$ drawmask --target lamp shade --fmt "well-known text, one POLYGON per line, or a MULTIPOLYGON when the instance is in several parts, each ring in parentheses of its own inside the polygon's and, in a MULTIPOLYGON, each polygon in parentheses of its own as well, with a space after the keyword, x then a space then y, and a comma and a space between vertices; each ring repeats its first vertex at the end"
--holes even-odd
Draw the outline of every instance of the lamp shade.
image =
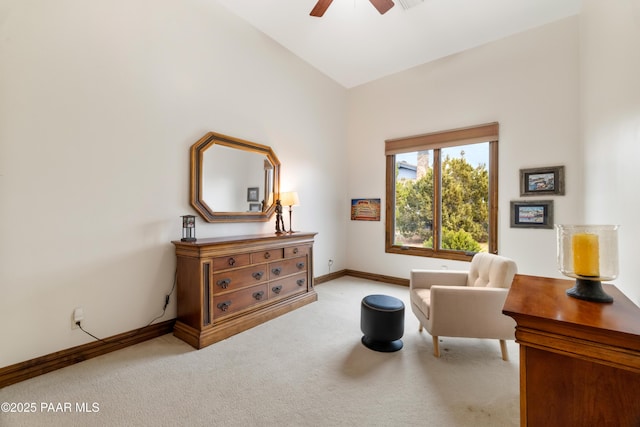
POLYGON ((282 207, 283 206, 297 206, 300 204, 299 199, 297 192, 293 191, 294 192, 285 192, 280 194, 280 199, 282 207))

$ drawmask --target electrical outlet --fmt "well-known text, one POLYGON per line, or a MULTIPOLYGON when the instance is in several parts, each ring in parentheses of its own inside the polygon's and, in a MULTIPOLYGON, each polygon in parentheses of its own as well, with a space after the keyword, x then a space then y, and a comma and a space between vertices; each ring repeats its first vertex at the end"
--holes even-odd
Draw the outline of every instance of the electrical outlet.
POLYGON ((72 329, 76 329, 79 327, 77 323, 82 321, 84 317, 83 311, 84 310, 80 307, 74 309, 72 319, 72 329))

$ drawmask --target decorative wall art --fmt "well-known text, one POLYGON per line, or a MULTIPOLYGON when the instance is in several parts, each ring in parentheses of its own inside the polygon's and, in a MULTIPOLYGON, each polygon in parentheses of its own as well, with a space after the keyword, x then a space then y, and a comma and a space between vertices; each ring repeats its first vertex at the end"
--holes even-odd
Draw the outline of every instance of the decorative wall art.
POLYGON ((526 196, 555 195, 564 195, 564 166, 556 166, 554 167, 548 167, 525 169, 520 169, 520 196, 526 196))
POLYGON ((513 228, 535 228, 550 229, 554 227, 553 216, 553 200, 543 200, 541 201, 511 201, 510 218, 510 226, 513 228))
POLYGON ((258 202, 259 200, 259 188, 257 187, 249 187, 247 190, 247 201, 250 202, 258 202))
POLYGON ((372 221, 380 221, 380 207, 381 199, 352 199, 351 204, 351 220, 372 221))

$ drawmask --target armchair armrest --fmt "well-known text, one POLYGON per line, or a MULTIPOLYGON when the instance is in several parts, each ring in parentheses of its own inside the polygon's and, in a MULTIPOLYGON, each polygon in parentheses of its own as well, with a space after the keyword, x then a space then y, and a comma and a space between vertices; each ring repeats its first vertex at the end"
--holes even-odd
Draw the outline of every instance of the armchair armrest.
POLYGON ((410 289, 430 289, 433 285, 446 286, 461 286, 466 287, 468 275, 468 271, 446 270, 431 270, 413 269, 410 274, 410 289))
POLYGON ((433 335, 452 336, 470 336, 480 338, 512 339, 515 332, 515 322, 507 316, 503 315, 502 311, 509 289, 502 288, 455 286, 432 286, 430 300, 430 318, 433 335))

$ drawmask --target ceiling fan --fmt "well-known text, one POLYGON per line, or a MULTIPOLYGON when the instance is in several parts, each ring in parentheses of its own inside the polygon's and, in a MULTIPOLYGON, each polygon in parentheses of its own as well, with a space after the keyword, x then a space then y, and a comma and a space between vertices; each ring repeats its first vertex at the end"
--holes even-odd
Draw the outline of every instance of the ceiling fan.
MULTIPOLYGON (((314 17, 322 17, 325 12, 333 0, 318 0, 318 1, 312 10, 310 15, 314 17)), ((385 13, 394 6, 394 2, 391 0, 369 0, 372 4, 378 11, 381 15, 385 13)))

